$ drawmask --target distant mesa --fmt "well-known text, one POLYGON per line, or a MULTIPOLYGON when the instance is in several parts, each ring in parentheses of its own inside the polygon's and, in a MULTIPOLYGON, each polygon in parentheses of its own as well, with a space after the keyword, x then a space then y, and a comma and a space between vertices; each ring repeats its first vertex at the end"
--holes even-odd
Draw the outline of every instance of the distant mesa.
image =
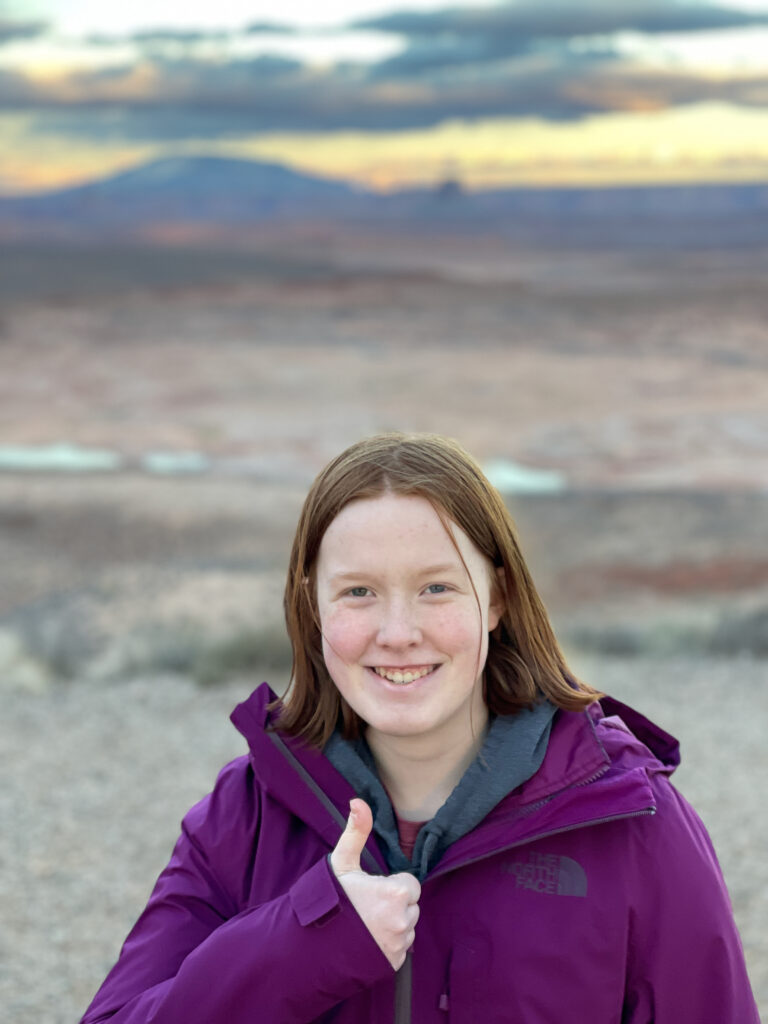
POLYGON ((435 189, 435 197, 440 200, 447 201, 457 200, 465 195, 465 190, 459 181, 453 178, 449 178, 440 182, 435 189))

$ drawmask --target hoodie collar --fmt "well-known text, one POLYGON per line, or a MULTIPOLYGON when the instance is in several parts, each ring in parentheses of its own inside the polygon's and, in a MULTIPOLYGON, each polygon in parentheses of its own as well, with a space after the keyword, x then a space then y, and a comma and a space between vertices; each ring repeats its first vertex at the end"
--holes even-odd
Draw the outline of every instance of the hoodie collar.
POLYGON ((407 871, 422 879, 450 845, 477 826, 501 800, 534 774, 543 760, 556 708, 550 702, 542 701, 529 710, 522 710, 514 716, 500 716, 493 719, 479 752, 445 802, 430 821, 423 825, 417 836, 411 861, 402 853, 393 806, 379 778, 373 756, 365 740, 347 741, 336 730, 324 748, 324 754, 372 808, 375 832, 392 872, 407 871))

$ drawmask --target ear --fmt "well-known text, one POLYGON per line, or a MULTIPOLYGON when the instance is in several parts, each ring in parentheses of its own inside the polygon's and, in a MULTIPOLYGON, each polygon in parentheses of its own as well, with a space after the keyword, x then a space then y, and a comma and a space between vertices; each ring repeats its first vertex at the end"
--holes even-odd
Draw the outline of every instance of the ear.
POLYGON ((490 600, 488 615, 488 631, 490 632, 495 629, 504 613, 505 607, 505 576, 503 567, 497 567, 494 571, 494 578, 492 576, 490 600))

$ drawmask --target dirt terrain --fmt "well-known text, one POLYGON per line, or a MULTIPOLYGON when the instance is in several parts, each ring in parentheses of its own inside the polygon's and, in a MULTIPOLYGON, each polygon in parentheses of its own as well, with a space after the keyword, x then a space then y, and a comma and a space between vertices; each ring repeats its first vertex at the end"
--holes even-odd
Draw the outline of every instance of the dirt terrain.
POLYGON ((768 252, 672 253, 516 251, 495 240, 420 239, 372 240, 305 241, 274 251, 219 254, 177 249, 87 250, 16 254, 21 268, 0 278, 0 434, 5 444, 45 444, 56 440, 112 448, 136 458, 149 449, 192 450, 220 458, 245 458, 256 471, 307 475, 352 438, 385 428, 432 430, 459 436, 480 459, 506 457, 531 466, 560 469, 573 487, 764 488, 768 486, 768 293, 765 288, 768 252))

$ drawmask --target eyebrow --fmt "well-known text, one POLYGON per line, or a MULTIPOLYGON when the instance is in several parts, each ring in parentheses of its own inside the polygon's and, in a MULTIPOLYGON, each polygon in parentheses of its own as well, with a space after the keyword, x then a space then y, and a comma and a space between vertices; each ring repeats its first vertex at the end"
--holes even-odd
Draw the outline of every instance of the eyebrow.
MULTIPOLYGON (((422 577, 446 574, 446 573, 463 572, 463 569, 457 564, 446 563, 430 566, 420 569, 416 575, 422 577)), ((352 580, 367 576, 376 575, 366 570, 359 570, 357 571, 352 571, 336 573, 331 576, 331 580, 352 580)))

